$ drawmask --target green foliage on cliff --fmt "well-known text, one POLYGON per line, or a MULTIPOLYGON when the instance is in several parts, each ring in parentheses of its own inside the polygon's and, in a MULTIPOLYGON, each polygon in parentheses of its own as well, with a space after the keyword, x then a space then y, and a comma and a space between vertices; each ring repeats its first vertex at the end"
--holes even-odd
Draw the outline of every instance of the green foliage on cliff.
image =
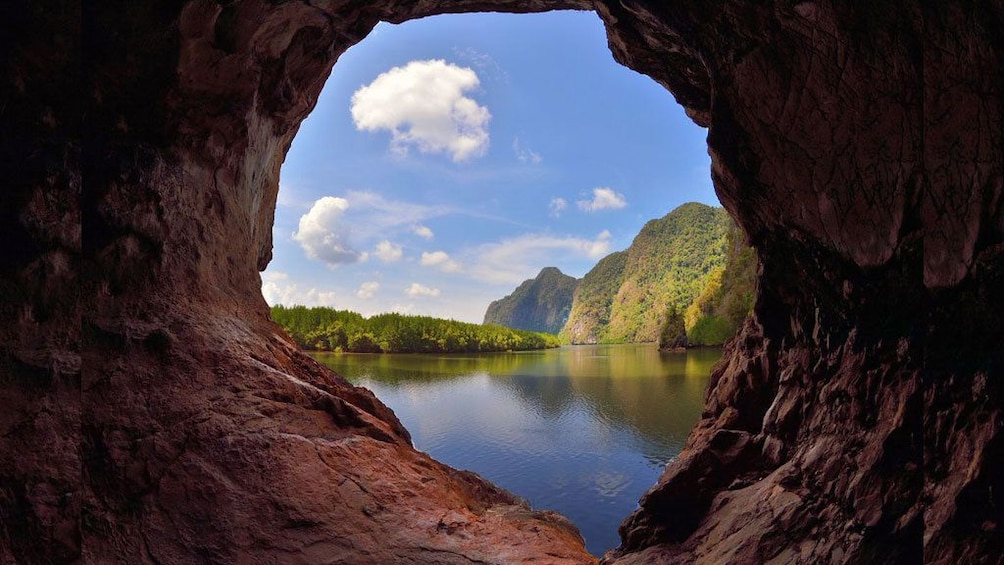
POLYGON ((579 280, 564 274, 555 267, 547 267, 540 271, 536 278, 525 281, 516 288, 513 293, 490 304, 484 318, 484 324, 495 324, 517 329, 557 334, 565 324, 571 309, 574 291, 579 280))
POLYGON ((481 325, 421 316, 408 316, 397 314, 383 314, 365 318, 358 313, 321 307, 285 306, 279 305, 271 308, 272 319, 284 328, 300 348, 308 350, 320 350, 353 352, 424 353, 479 352, 541 349, 560 346, 557 336, 507 328, 496 325, 481 325))
POLYGON ((737 227, 732 225, 728 233, 725 265, 711 274, 706 280, 702 291, 688 308, 685 317, 690 345, 713 345, 722 343, 734 334, 752 310, 755 292, 757 260, 754 250, 745 244, 741 233, 737 227))
POLYGON ((685 327, 683 315, 676 306, 671 304, 668 309, 660 332, 659 341, 659 349, 670 350, 684 348, 688 346, 688 339, 685 327))
POLYGON ((613 252, 601 260, 580 282, 574 293, 572 307, 567 321, 560 333, 561 340, 575 343, 594 343, 606 341, 606 329, 609 323, 613 299, 624 280, 624 271, 628 257, 627 251, 613 252))
POLYGON ((684 324, 686 341, 691 345, 720 344, 732 335, 751 310, 756 262, 754 251, 743 244, 741 234, 724 209, 688 202, 661 218, 648 222, 627 249, 604 258, 583 278, 575 292, 571 313, 560 337, 573 343, 676 341, 665 336, 665 332, 675 333, 678 329, 675 318, 668 327, 669 315, 675 312, 684 324))

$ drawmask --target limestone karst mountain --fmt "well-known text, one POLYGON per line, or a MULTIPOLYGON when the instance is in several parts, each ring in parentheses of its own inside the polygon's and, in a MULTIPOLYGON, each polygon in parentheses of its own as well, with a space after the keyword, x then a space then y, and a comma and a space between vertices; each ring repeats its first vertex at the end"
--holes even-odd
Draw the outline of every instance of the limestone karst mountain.
POLYGON ((723 209, 696 203, 686 203, 663 217, 648 221, 627 249, 613 253, 604 258, 579 281, 561 274, 556 268, 545 268, 537 278, 523 282, 511 295, 492 303, 484 320, 521 329, 538 329, 548 322, 548 328, 554 328, 556 319, 564 311, 563 325, 558 326, 564 339, 572 343, 623 342, 656 342, 671 308, 684 313, 689 340, 694 345, 721 344, 732 335, 750 312, 755 284, 755 257, 752 249, 745 244, 736 226, 723 209))
POLYGON ((563 274, 559 269, 552 267, 545 267, 535 278, 524 281, 510 295, 492 302, 485 313, 484 323, 503 325, 511 328, 557 334, 565 324, 572 306, 573 295, 579 279, 563 274))

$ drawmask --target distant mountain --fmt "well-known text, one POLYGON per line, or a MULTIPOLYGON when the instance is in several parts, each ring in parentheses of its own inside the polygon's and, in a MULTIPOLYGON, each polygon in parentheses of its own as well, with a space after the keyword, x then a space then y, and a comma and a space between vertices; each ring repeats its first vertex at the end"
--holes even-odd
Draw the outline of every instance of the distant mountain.
POLYGON ((749 312, 752 301, 755 261, 753 251, 742 243, 741 235, 724 209, 688 202, 661 218, 648 222, 626 250, 614 253, 601 260, 582 280, 575 292, 570 315, 560 335, 570 343, 658 342, 671 311, 685 314, 687 341, 692 345, 721 343, 731 335, 749 312))
POLYGON ((658 342, 666 348, 720 344, 733 335, 751 311, 755 289, 756 256, 754 250, 745 244, 741 233, 724 209, 688 202, 661 218, 648 221, 626 250, 615 252, 602 259, 579 281, 552 267, 546 268, 534 279, 525 281, 511 295, 490 304, 484 321, 518 329, 555 333, 559 331, 563 341, 573 343, 658 342))
POLYGON ((579 280, 564 274, 555 267, 547 267, 540 271, 536 278, 524 281, 509 295, 490 304, 484 318, 484 324, 497 324, 511 328, 556 334, 564 325, 571 309, 573 294, 579 280))

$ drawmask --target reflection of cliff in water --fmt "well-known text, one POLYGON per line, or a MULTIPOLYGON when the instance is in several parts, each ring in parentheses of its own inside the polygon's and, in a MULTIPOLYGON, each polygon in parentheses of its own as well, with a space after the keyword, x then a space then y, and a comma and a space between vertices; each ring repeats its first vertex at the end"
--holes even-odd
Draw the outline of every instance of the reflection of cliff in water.
POLYGON ((316 358, 353 382, 363 384, 370 380, 392 387, 406 387, 456 379, 488 375, 493 386, 500 386, 530 409, 545 418, 558 418, 580 405, 596 415, 596 419, 612 427, 630 427, 651 444, 641 450, 654 461, 660 463, 667 448, 681 449, 690 430, 699 417, 708 376, 713 365, 721 356, 721 349, 705 349, 676 353, 664 353, 649 345, 599 345, 567 347, 556 350, 476 355, 368 354, 316 354, 316 358))
POLYGON ((654 445, 642 451, 660 464, 667 447, 679 452, 690 430, 699 417, 708 376, 714 363, 721 357, 721 349, 706 349, 677 353, 663 353, 650 346, 622 345, 618 346, 588 346, 571 348, 570 354, 551 364, 552 377, 543 377, 541 372, 521 366, 519 374, 500 380, 503 385, 517 393, 524 402, 532 404, 542 413, 558 416, 579 400, 596 415, 597 419, 611 426, 629 426, 654 445))

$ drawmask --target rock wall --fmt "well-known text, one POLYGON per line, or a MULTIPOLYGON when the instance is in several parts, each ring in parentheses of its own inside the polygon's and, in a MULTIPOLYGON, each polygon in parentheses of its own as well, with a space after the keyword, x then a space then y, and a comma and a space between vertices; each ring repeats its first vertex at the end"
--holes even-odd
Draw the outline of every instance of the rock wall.
POLYGON ((685 449, 622 527, 623 543, 608 562, 995 562, 1004 552, 1002 398, 1004 124, 1002 118, 1004 7, 1000 1, 908 3, 513 0, 382 2, 30 2, 8 1, 0 28, 0 121, 4 191, 0 191, 0 313, 0 549, 1 562, 455 562, 590 562, 575 529, 557 515, 529 511, 508 493, 415 452, 396 417, 373 397, 300 356, 268 319, 257 272, 268 264, 279 167, 301 120, 309 113, 336 58, 382 20, 399 22, 436 13, 484 10, 594 9, 604 19, 615 58, 666 86, 697 123, 706 126, 718 197, 756 245, 762 262, 756 310, 713 375, 705 410, 685 449))

